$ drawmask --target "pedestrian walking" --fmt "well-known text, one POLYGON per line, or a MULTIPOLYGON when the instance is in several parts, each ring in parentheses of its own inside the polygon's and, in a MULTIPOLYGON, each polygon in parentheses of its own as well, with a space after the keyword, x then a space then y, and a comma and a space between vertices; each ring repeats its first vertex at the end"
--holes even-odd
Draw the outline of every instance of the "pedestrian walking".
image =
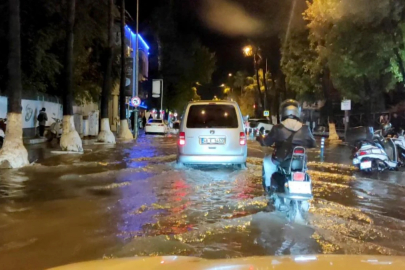
POLYGON ((130 116, 131 128, 133 130, 135 130, 135 111, 132 111, 130 116))
POLYGON ((144 113, 142 119, 142 125, 144 129, 146 125, 146 120, 147 122, 145 114, 147 113, 144 113))
POLYGON ((46 109, 44 108, 43 107, 39 114, 37 118, 37 119, 39 123, 39 133, 40 137, 43 137, 44 135, 45 127, 46 123, 48 120, 47 114, 46 113, 46 109))

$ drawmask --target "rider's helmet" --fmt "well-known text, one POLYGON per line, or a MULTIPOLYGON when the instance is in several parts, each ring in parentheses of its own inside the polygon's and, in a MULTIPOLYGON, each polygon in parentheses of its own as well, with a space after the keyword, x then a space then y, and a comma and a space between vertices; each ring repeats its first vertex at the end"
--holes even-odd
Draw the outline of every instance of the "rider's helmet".
POLYGON ((280 104, 280 113, 281 121, 283 121, 288 118, 297 119, 295 120, 300 120, 301 114, 301 107, 299 103, 295 100, 291 99, 288 99, 286 100, 280 104))

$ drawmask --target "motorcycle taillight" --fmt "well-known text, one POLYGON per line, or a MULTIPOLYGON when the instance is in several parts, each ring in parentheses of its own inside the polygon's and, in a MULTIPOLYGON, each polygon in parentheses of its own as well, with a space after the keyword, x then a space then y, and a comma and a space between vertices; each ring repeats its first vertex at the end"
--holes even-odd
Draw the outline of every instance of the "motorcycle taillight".
POLYGON ((368 151, 360 151, 359 154, 359 156, 363 156, 368 154, 370 152, 368 151))
POLYGON ((293 180, 296 181, 305 181, 305 173, 301 172, 295 172, 293 175, 293 180))

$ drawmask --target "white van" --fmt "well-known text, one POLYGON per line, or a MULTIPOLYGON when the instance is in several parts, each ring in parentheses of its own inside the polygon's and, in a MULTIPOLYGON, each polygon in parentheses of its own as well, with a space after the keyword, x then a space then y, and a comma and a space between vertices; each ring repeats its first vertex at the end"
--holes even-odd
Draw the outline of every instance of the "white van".
POLYGON ((246 167, 247 149, 247 144, 242 115, 239 107, 236 102, 226 101, 193 101, 188 104, 184 112, 180 127, 178 141, 178 153, 177 162, 181 164, 203 165, 208 164, 236 165, 242 168, 246 167))

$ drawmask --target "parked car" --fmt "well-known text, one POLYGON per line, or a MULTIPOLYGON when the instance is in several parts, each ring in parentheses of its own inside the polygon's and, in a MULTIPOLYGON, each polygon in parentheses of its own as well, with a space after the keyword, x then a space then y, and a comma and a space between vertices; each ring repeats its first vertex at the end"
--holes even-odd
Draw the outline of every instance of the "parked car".
POLYGON ((248 123, 249 125, 247 132, 250 134, 253 132, 254 135, 258 135, 261 134, 263 135, 270 132, 273 126, 270 119, 262 118, 260 119, 249 119, 248 123))
POLYGON ((168 132, 168 128, 167 126, 162 119, 152 119, 150 120, 149 120, 145 127, 145 134, 156 133, 162 134, 166 134, 168 132))
POLYGON ((237 103, 232 101, 194 101, 189 103, 186 107, 183 120, 181 121, 178 140, 178 153, 177 162, 180 164, 190 164, 194 165, 209 164, 234 165, 243 168, 246 166, 247 150, 247 143, 241 111, 237 103))

